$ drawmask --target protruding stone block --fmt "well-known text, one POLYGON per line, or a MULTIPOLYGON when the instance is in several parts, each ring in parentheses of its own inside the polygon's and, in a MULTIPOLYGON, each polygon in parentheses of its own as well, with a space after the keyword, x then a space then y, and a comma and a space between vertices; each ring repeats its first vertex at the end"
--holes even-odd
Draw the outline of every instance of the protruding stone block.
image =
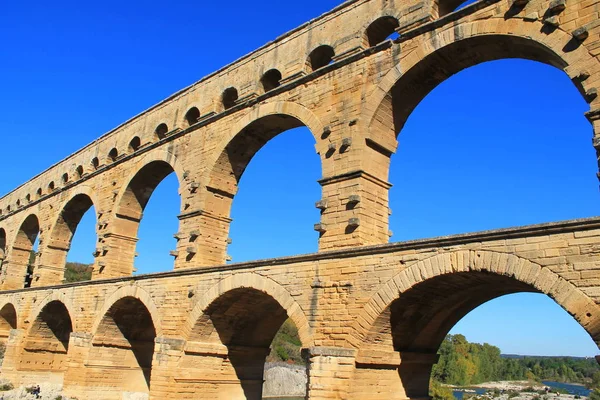
POLYGON ((576 39, 580 41, 583 41, 588 38, 589 34, 588 30, 584 27, 581 27, 572 32, 572 36, 576 39))
POLYGON ((554 0, 550 2, 548 9, 549 12, 552 13, 556 14, 561 12, 565 10, 566 6, 566 0, 554 0))
POLYGON ((327 209, 328 205, 326 198, 315 203, 315 207, 321 210, 323 210, 327 209))
POLYGON ((197 251, 196 247, 192 246, 188 246, 186 249, 186 251, 187 253, 192 255, 197 253, 197 251))
POLYGON ((598 97, 598 90, 595 88, 591 88, 586 91, 585 96, 587 102, 590 103, 598 97))
POLYGON ((314 224, 314 230, 318 232, 323 233, 327 231, 327 229, 326 225, 321 223, 316 223, 318 224, 314 224))
POLYGON ((544 24, 551 27, 556 28, 560 25, 560 19, 557 17, 559 16, 553 15, 555 16, 551 16, 544 19, 544 24))
POLYGON ((354 205, 358 204, 361 200, 361 199, 360 195, 350 195, 348 199, 348 203, 354 205))
POLYGON ((347 151, 351 146, 352 144, 352 138, 348 137, 347 137, 342 140, 342 144, 340 148, 340 151, 343 152, 347 151))
POLYGON ((358 218, 350 218, 348 221, 348 226, 353 228, 356 227, 360 226, 360 219, 358 218))

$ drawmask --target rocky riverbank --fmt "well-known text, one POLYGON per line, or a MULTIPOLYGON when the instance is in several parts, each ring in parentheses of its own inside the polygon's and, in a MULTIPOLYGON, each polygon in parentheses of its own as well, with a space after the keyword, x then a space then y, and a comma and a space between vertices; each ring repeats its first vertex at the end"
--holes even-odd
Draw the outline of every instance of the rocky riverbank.
POLYGON ((560 393, 557 391, 537 382, 525 381, 498 381, 496 382, 488 382, 470 386, 465 388, 448 385, 447 386, 451 387, 457 399, 490 400, 580 400, 587 400, 586 396, 572 394, 560 393))

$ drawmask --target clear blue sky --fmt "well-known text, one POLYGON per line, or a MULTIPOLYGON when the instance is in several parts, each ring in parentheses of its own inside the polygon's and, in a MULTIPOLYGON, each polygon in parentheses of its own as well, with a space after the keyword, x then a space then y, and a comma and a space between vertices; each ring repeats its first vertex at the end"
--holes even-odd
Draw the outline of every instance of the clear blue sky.
MULTIPOLYGON (((261 1, 199 2, 195 1, 143 2, 135 0, 94 2, 5 2, 0 17, 0 61, 2 147, 0 192, 7 192, 144 109, 281 34, 342 3, 338 0, 304 0, 300 8, 297 3, 261 1)), ((591 127, 583 115, 588 107, 566 75, 553 67, 522 60, 506 60, 483 64, 461 72, 439 86, 418 106, 401 134, 398 152, 393 158, 390 172, 393 241, 598 215, 599 196, 594 152, 591 143, 591 127)), ((243 178, 232 211, 230 254, 238 261, 310 252, 317 249, 317 234, 311 229, 320 216, 312 204, 320 198, 320 169, 312 137, 304 128, 283 133, 265 146, 255 157, 243 178)), ((495 300, 474 311, 454 329, 472 340, 494 343, 507 353, 595 355, 599 350, 570 316, 545 296, 520 294, 495 300)), ((177 231, 178 196, 176 179, 172 175, 158 187, 146 210, 139 234, 137 268, 140 273, 171 270, 173 261, 167 252, 175 246, 171 235, 177 231)), ((81 223, 68 259, 90 263, 94 246, 93 227, 96 218, 89 212, 81 223)))

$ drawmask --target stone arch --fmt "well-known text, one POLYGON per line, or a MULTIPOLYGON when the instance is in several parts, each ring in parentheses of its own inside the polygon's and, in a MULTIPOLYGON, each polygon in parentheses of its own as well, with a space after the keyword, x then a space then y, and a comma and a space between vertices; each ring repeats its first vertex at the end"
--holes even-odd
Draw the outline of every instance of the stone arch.
POLYGON ((261 76, 260 81, 260 87, 263 93, 266 93, 280 86, 283 76, 279 69, 273 68, 268 70, 261 76))
POLYGON ((198 122, 201 115, 198 107, 192 105, 192 106, 188 108, 184 115, 183 122, 185 128, 190 127, 194 125, 198 122))
POLYGON ((451 25, 422 39, 416 51, 410 53, 385 75, 378 85, 368 97, 362 115, 368 123, 369 135, 374 141, 394 152, 396 144, 395 137, 402 128, 412 111, 423 98, 440 83, 459 71, 483 62, 507 58, 522 58, 545 63, 564 70, 583 93, 589 88, 581 73, 600 73, 598 62, 586 50, 584 46, 572 48, 572 36, 560 30, 555 31, 549 35, 544 32, 542 24, 537 22, 527 22, 511 19, 506 21, 498 19, 498 23, 489 25, 484 21, 470 22, 455 26, 451 25), (437 72, 426 77, 419 75, 427 72, 427 66, 437 64, 437 72), (395 93, 411 93, 411 97, 405 96, 397 102, 393 101, 395 93), (411 84, 418 81, 418 85, 411 84))
POLYGON ((381 43, 386 40, 387 37, 395 32, 395 29, 399 27, 399 19, 397 15, 385 14, 387 15, 381 15, 364 25, 361 31, 363 34, 363 46, 367 47, 371 47, 381 43))
POLYGON ((427 397, 431 369, 436 360, 436 353, 445 336, 456 323, 476 307, 490 300, 508 294, 520 292, 534 292, 546 294, 573 316, 594 339, 596 343, 600 343, 600 307, 573 285, 549 268, 511 254, 481 250, 462 250, 437 254, 413 263, 383 284, 364 306, 354 323, 351 342, 358 350, 356 363, 357 367, 352 392, 358 398, 367 393, 372 393, 372 398, 391 399, 427 397), (364 379, 377 372, 381 385, 375 390, 364 385, 364 379))
POLYGON ((226 110, 235 106, 239 98, 239 94, 237 88, 230 86, 223 90, 222 94, 221 95, 221 103, 224 109, 226 110))
POLYGON ((313 113, 301 105, 290 102, 273 102, 259 105, 250 110, 233 125, 228 134, 224 136, 207 159, 201 196, 201 205, 210 221, 202 223, 211 227, 210 237, 211 242, 225 244, 214 250, 214 260, 222 264, 225 260, 226 241, 229 233, 230 215, 231 209, 241 176, 255 155, 269 141, 281 133, 290 129, 307 126, 317 144, 323 141, 317 138, 324 132, 323 126, 313 113))
POLYGON ((310 73, 330 64, 335 56, 335 50, 331 45, 327 44, 321 44, 313 49, 309 54, 306 61, 306 66, 309 73, 310 73))
POLYGON ((121 299, 128 297, 134 298, 140 301, 148 311, 151 317, 155 327, 157 337, 162 337, 162 315, 156 305, 149 293, 141 287, 134 285, 125 285, 127 286, 122 286, 115 290, 111 295, 107 297, 101 309, 99 310, 92 326, 92 332, 96 332, 105 315, 112 306, 121 299))
MULTIPOLYGON (((67 311, 72 322, 73 331, 78 332, 81 328, 79 325, 79 314, 76 308, 67 294, 61 291, 51 291, 47 296, 40 301, 36 307, 32 309, 29 315, 28 320, 31 324, 35 317, 38 316, 47 305, 52 302, 58 302, 62 304, 67 311)), ((24 322, 27 324, 27 321, 24 322)), ((28 328, 31 329, 31 326, 28 328)))
POLYGON ((6 230, 4 228, 0 228, 0 267, 1 269, 2 262, 5 258, 6 254, 7 238, 6 230))
MULTIPOLYGON (((118 213, 122 205, 123 200, 128 190, 128 186, 135 177, 146 167, 154 163, 161 162, 167 164, 176 175, 179 182, 183 181, 184 171, 183 167, 179 161, 177 156, 167 149, 160 148, 155 151, 150 152, 143 156, 136 165, 140 166, 134 170, 127 176, 116 197, 117 200, 115 201, 116 207, 115 211, 118 213)), ((179 191, 181 193, 181 186, 179 191)))
MULTIPOLYGON (((230 276, 222 280, 206 291, 196 303, 185 326, 181 329, 187 340, 184 357, 180 360, 178 368, 183 374, 210 375, 212 370, 220 370, 219 382, 214 382, 215 392, 224 398, 261 398, 265 360, 270 351, 271 342, 282 325, 289 318, 295 323, 303 346, 310 347, 313 341, 307 319, 303 311, 286 289, 272 280, 254 273, 242 273, 230 276), (197 370, 198 354, 208 354, 200 359, 204 369, 197 370), (222 382, 230 382, 223 386, 222 382)), ((200 387, 187 388, 195 391, 200 387)))
POLYGON ((59 208, 59 212, 51 226, 42 254, 40 265, 42 272, 39 284, 56 284, 62 282, 68 253, 71 247, 71 243, 80 222, 83 217, 90 209, 94 209, 96 221, 98 218, 98 200, 92 188, 88 186, 79 186, 59 208))
POLYGON ((133 265, 139 225, 145 208, 156 187, 169 175, 174 172, 180 184, 178 192, 181 196, 181 183, 183 179, 184 172, 175 155, 167 150, 162 149, 145 155, 136 165, 140 166, 126 178, 119 192, 116 196, 115 208, 107 229, 113 235, 103 243, 107 251, 102 253, 103 263, 110 264, 112 270, 106 271, 101 266, 95 275, 104 277, 130 275, 133 271, 133 265), (120 249, 120 253, 118 256, 111 252, 111 248, 120 249))
POLYGON ((25 282, 26 286, 30 284, 37 257, 32 257, 32 253, 35 242, 41 232, 39 220, 35 213, 29 213, 21 221, 14 235, 8 251, 8 255, 6 260, 7 268, 4 272, 6 273, 5 289, 11 289, 22 288, 25 282))
POLYGON ((18 361, 19 365, 17 369, 21 371, 28 371, 25 384, 33 383, 43 378, 48 380, 61 382, 67 367, 69 344, 71 333, 74 332, 73 315, 65 303, 51 295, 32 313, 31 324, 24 339, 22 350, 18 361))
POLYGON ((154 139, 155 140, 160 140, 164 139, 169 131, 168 125, 166 123, 162 122, 161 123, 157 125, 153 133, 154 139))
POLYGON ((312 332, 307 318, 304 311, 284 287, 273 280, 255 273, 240 273, 228 277, 220 281, 203 294, 201 298, 197 301, 182 329, 183 336, 188 340, 197 322, 209 306, 222 295, 234 289, 245 288, 253 289, 266 294, 273 298, 287 313, 298 329, 299 337, 305 347, 311 346, 313 343, 312 332))
POLYGON ((272 102, 255 107, 234 124, 229 134, 220 142, 208 163, 209 169, 208 186, 221 192, 227 193, 231 197, 235 196, 237 182, 250 160, 268 140, 289 129, 305 126, 309 129, 317 144, 319 140, 319 135, 323 132, 324 128, 320 121, 311 111, 299 104, 290 102, 272 102), (246 153, 242 165, 242 169, 237 171, 231 171, 232 165, 227 172, 219 164, 227 163, 230 154, 236 149, 247 147, 243 145, 252 146, 246 153), (272 127, 266 129, 266 136, 252 141, 254 143, 235 143, 236 139, 241 140, 244 136, 253 137, 257 136, 253 130, 250 134, 245 130, 262 121, 267 121, 272 127), (268 121, 269 117, 273 120, 268 121))
POLYGON ((18 325, 18 317, 16 309, 14 305, 11 301, 7 301, 0 308, 0 342, 6 342, 9 336, 12 329, 17 329, 18 325))
MULTIPOLYGON (((450 277, 454 274, 483 273, 491 277, 507 278, 518 285, 513 288, 507 288, 508 292, 488 293, 492 297, 486 301, 504 294, 515 293, 515 289, 546 294, 576 319, 581 326, 587 331, 597 344, 600 344, 600 308, 593 301, 577 288, 548 267, 543 267, 526 259, 511 254, 479 250, 466 250, 439 254, 414 263, 397 274, 380 288, 366 305, 363 312, 359 315, 354 326, 356 339, 363 340, 376 323, 378 319, 391 304, 409 290, 436 277, 450 277)), ((472 309, 478 306, 482 303, 467 305, 461 318, 472 309)))
POLYGON ((94 372, 88 382, 88 387, 92 390, 106 390, 105 383, 107 379, 114 383, 112 390, 118 391, 143 392, 148 393, 150 389, 155 342, 156 338, 162 336, 161 322, 157 309, 147 292, 137 286, 120 287, 105 302, 93 325, 92 347, 89 352, 87 364, 88 368, 93 368, 94 372))

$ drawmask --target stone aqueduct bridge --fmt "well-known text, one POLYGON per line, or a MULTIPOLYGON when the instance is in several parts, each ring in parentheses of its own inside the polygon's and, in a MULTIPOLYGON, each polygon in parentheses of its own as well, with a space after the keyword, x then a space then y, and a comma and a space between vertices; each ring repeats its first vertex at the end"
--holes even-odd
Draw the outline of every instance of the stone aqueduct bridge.
POLYGON ((1 374, 18 384, 51 380, 64 383, 67 394, 89 399, 117 399, 122 391, 147 391, 152 398, 260 399, 264 360, 275 332, 288 316, 297 325, 309 364, 309 399, 399 399, 428 397, 428 379, 440 341, 457 320, 483 302, 503 294, 527 291, 546 293, 574 317, 598 344, 600 340, 600 218, 388 245, 388 169, 398 133, 415 106, 435 86, 459 70, 489 60, 516 57, 540 61, 564 70, 591 106, 587 116, 594 130, 594 145, 600 148, 600 2, 596 0, 482 0, 453 13, 460 0, 351 0, 178 93, 122 125, 0 199, 0 244, 3 254, 0 300, 0 335, 8 344, 1 374), (317 222, 319 254, 225 266, 230 210, 242 172, 257 151, 278 133, 304 125, 312 132, 322 164, 321 220, 317 222), (138 225, 153 188, 172 171, 180 181, 181 208, 174 272, 132 277, 138 225), (79 220, 93 204, 97 214, 97 249, 92 282, 61 285, 66 255, 79 220), (40 242, 30 289, 23 286, 33 242, 39 234, 40 242), (384 40, 396 30, 401 35, 396 41, 384 40))

